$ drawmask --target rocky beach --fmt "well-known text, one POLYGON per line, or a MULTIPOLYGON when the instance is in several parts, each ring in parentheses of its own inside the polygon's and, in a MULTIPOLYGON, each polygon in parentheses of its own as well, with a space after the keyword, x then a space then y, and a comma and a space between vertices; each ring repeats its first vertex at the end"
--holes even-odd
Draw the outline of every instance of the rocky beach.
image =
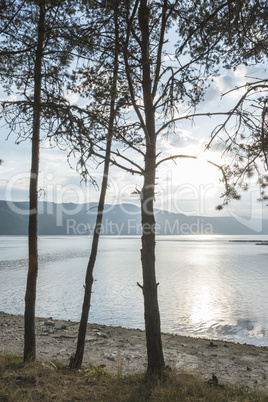
MULTIPOLYGON (((205 381, 209 381, 215 375, 221 384, 231 384, 238 387, 246 387, 264 392, 268 395, 268 347, 257 347, 257 346, 205 339, 187 337, 164 333, 162 338, 166 365, 179 372, 191 373, 200 377, 205 381)), ((115 374, 125 375, 146 370, 146 358, 145 335, 144 331, 133 329, 127 329, 119 327, 112 327, 96 324, 88 324, 83 366, 88 367, 102 365, 106 371, 115 374)), ((37 354, 37 359, 41 361, 58 361, 68 365, 71 354, 75 352, 77 332, 79 324, 71 321, 55 320, 51 318, 36 318, 37 354)), ((5 354, 23 355, 23 316, 10 315, 0 311, 0 353, 5 354)))

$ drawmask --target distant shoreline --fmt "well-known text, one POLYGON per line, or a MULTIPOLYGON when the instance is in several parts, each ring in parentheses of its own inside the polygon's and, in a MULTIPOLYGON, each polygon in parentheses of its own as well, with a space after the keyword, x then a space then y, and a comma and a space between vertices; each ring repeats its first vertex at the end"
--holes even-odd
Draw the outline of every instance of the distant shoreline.
POLYGON ((239 240, 231 239, 233 240, 229 240, 229 242, 236 243, 255 243, 257 245, 268 245, 268 240, 264 240, 256 239, 257 240, 237 239, 239 240))
MULTIPOLYGON (((161 235, 230 235, 235 234, 239 236, 248 235, 268 235, 268 219, 262 218, 263 217, 250 219, 246 216, 221 216, 187 215, 181 211, 173 212, 162 209, 155 208, 156 234, 161 235)), ((91 233, 95 226, 97 209, 97 203, 84 203, 80 204, 68 203, 61 203, 57 204, 53 202, 39 201, 38 227, 40 235, 87 235, 91 233)), ((140 207, 134 204, 126 203, 119 204, 105 204, 104 214, 101 231, 103 235, 136 235, 140 236, 142 231, 140 207)), ((0 200, 0 234, 5 235, 27 235, 29 207, 27 202, 21 202, 0 200)))

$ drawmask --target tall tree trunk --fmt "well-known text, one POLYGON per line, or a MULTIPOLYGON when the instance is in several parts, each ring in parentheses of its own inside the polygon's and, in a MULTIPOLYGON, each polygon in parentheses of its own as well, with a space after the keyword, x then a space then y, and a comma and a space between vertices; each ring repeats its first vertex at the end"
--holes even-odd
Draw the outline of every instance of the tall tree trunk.
POLYGON ((141 255, 143 278, 143 284, 142 288, 144 297, 144 310, 146 337, 148 364, 148 372, 156 373, 160 373, 165 366, 162 345, 161 335, 160 316, 158 302, 157 287, 155 269, 155 227, 154 208, 153 204, 154 200, 155 180, 155 156, 150 156, 147 152, 145 163, 145 174, 144 185, 141 194, 142 231, 142 244, 141 255))
POLYGON ((85 283, 85 290, 82 311, 79 328, 76 351, 75 355, 71 356, 70 363, 70 368, 77 369, 81 367, 83 358, 88 320, 92 290, 93 280, 93 272, 97 255, 99 239, 102 223, 105 199, 108 181, 109 167, 110 154, 112 141, 111 137, 107 139, 106 148, 105 160, 101 190, 98 207, 96 222, 93 234, 90 257, 88 262, 85 283))
POLYGON ((113 133, 113 129, 115 117, 115 102, 117 95, 118 65, 118 32, 119 32, 117 11, 115 6, 114 14, 115 34, 115 52, 114 57, 113 80, 111 92, 111 98, 109 122, 108 132, 107 136, 105 158, 102 182, 95 227, 94 229, 90 256, 87 268, 85 283, 85 289, 84 298, 78 336, 76 352, 74 356, 71 357, 70 362, 70 368, 79 369, 82 365, 87 327, 93 283, 93 272, 97 255, 99 239, 102 223, 104 207, 108 181, 113 133))
POLYGON ((141 0, 139 11, 139 22, 142 35, 142 43, 141 41, 142 55, 143 89, 145 120, 146 147, 144 177, 144 183, 141 195, 142 235, 142 243, 141 256, 143 276, 143 284, 142 288, 144 297, 144 309, 148 364, 148 372, 160 374, 165 365, 162 346, 161 334, 160 317, 158 302, 156 277, 155 270, 155 232, 154 204, 156 162, 156 142, 155 119, 155 114, 152 97, 152 93, 150 71, 149 44, 149 9, 147 4, 147 0, 141 0))
POLYGON ((29 216, 28 239, 28 272, 25 299, 24 330, 24 361, 30 361, 35 360, 36 356, 35 323, 35 313, 36 291, 38 268, 38 243, 37 239, 38 233, 38 178, 39 168, 40 138, 41 92, 43 51, 45 36, 45 8, 41 3, 40 9, 38 29, 38 41, 36 53, 34 76, 34 93, 33 116, 32 148, 31 163, 31 171, 29 193, 29 216))

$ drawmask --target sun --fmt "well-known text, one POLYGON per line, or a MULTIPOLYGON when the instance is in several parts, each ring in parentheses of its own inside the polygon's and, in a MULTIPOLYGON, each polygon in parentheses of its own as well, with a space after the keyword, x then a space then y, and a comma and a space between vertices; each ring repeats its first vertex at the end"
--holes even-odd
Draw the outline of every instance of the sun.
POLYGON ((221 173, 219 169, 208 161, 210 157, 206 158, 206 155, 202 154, 194 159, 184 158, 179 158, 175 161, 169 161, 162 164, 161 168, 157 173, 157 192, 156 196, 160 207, 176 212, 194 215, 208 215, 215 214, 215 206, 219 204, 220 200, 220 196, 223 191, 223 183, 220 182, 221 177, 221 173))
POLYGON ((212 159, 209 155, 202 153, 197 155, 195 159, 179 158, 174 161, 169 161, 162 165, 161 170, 163 175, 172 178, 173 182, 180 183, 187 183, 195 185, 204 184, 209 183, 218 184, 221 178, 221 173, 219 168, 212 163, 218 164, 213 157, 212 159))

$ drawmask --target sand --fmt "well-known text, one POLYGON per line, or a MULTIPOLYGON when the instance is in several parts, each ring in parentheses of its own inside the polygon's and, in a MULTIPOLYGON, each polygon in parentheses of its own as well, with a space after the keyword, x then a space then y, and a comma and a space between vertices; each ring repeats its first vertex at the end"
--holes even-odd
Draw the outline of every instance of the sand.
MULTIPOLYGON (((187 337, 164 333, 162 338, 166 365, 175 370, 195 374, 207 381, 211 378, 213 374, 217 376, 219 382, 223 384, 230 384, 240 387, 246 387, 259 390, 268 394, 268 347, 260 347, 229 342, 187 337)), ((125 375, 146 370, 146 358, 145 335, 144 331, 139 330, 93 324, 88 325, 83 365, 87 367, 98 365, 103 365, 108 373, 125 375)), ((37 359, 44 361, 56 360, 68 365, 71 354, 75 353, 78 323, 69 321, 57 320, 50 318, 36 318, 37 359)), ((23 355, 23 317, 0 312, 0 353, 23 355)))

